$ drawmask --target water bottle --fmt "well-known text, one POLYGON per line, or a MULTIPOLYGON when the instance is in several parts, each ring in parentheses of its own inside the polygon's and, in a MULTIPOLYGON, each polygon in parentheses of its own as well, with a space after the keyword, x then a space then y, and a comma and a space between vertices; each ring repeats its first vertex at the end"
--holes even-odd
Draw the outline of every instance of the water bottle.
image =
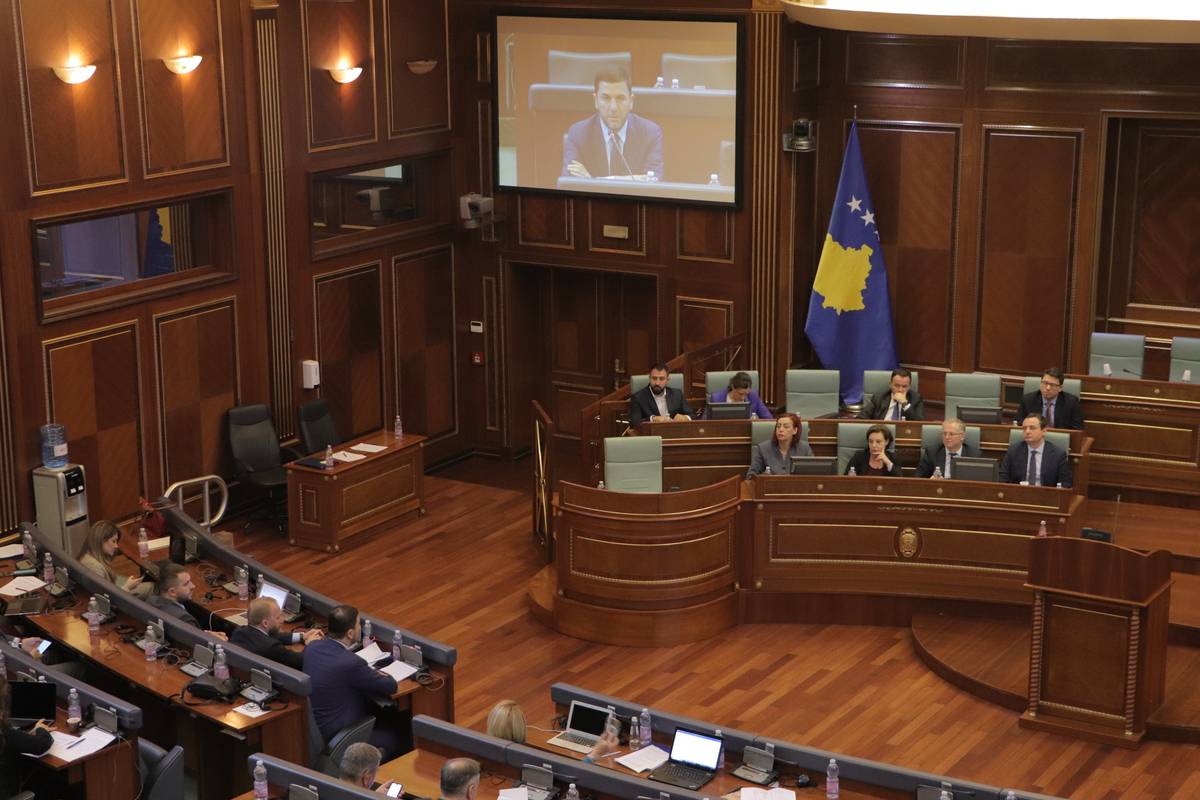
POLYGON ((53 583, 54 579, 54 569, 52 555, 48 552, 44 554, 43 565, 43 580, 48 584, 53 583))
POLYGON ((36 559, 36 550, 31 533, 25 532, 22 539, 23 549, 23 558, 33 563, 36 559))
POLYGON ((361 642, 363 647, 368 646, 373 638, 372 633, 372 624, 370 620, 364 620, 361 627, 361 642))
POLYGON ((765 466, 763 474, 767 475, 771 475, 772 473, 770 466, 768 465, 769 466, 765 466))
POLYGON ((658 76, 654 85, 654 88, 660 89, 665 88, 665 84, 663 76, 658 76))
POLYGON ((722 733, 720 729, 715 729, 715 737, 722 741, 718 751, 717 770, 719 772, 724 770, 726 765, 725 752, 722 733))
POLYGON ((333 467, 335 463, 333 455, 332 445, 327 445, 323 461, 324 466, 329 468, 333 467))
POLYGON ((935 467, 932 477, 935 478, 943 478, 943 474, 940 467, 935 467))
POLYGON ((1192 374, 1191 369, 1184 369, 1181 377, 1181 381, 1186 383, 1190 383, 1192 379, 1192 374))
POLYGON ((1043 538, 1048 536, 1048 532, 1046 522, 1045 520, 1041 520, 1039 526, 1037 537, 1043 538))
POLYGON ((637 748, 640 744, 640 729, 638 715, 631 716, 628 738, 630 748, 637 748))
POLYGON ((394 662, 402 662, 403 660, 401 649, 401 638, 398 634, 393 638, 392 649, 392 657, 394 662))
POLYGON ((235 568, 236 576, 236 581, 239 600, 246 601, 249 599, 249 570, 245 565, 235 568))
POLYGON ((642 747, 650 746, 652 740, 652 725, 651 716, 648 708, 643 708, 640 713, 639 718, 639 742, 642 747))
POLYGON ((1015 791, 1013 790, 1008 790, 1004 792, 1003 800, 1019 800, 1015 791))
POLYGON ((720 186, 719 174, 715 173, 711 173, 709 177, 709 182, 707 183, 711 186, 720 186))
POLYGON ((952 791, 946 789, 942 789, 939 796, 939 800, 954 800, 952 791))
POLYGON ((847 473, 848 476, 852 477, 856 477, 857 475, 856 469, 854 467, 850 467, 847 473))
POLYGON ((826 775, 826 796, 827 800, 836 800, 840 797, 839 780, 839 767, 835 759, 831 758, 828 765, 826 775))
POLYGON ((671 83, 671 88, 676 90, 680 88, 680 82, 678 78, 672 78, 671 83))
POLYGON ((1104 376, 1109 377, 1113 375, 1113 371, 1110 363, 1106 362, 1102 366, 1102 371, 1104 376))
POLYGON ((69 691, 67 713, 68 720, 73 720, 77 721, 81 720, 82 713, 79 696, 77 689, 72 687, 69 691))
POLYGON ((213 674, 216 679, 223 681, 228 679, 230 675, 225 652, 222 645, 217 645, 214 658, 213 674))
POLYGON ((97 600, 94 596, 90 598, 86 615, 88 626, 89 635, 93 637, 97 636, 99 632, 100 622, 100 614, 97 600))
POLYGON ((255 800, 267 800, 268 796, 268 786, 267 771, 262 761, 258 760, 253 773, 253 796, 255 800))
POLYGON ((604 490, 606 489, 605 482, 602 480, 600 480, 597 485, 598 490, 604 490))
POLYGON ((157 646, 152 626, 147 625, 144 640, 144 655, 146 661, 151 662, 156 661, 157 651, 157 646))
POLYGON ((50 469, 62 469, 68 464, 68 447, 66 441, 65 426, 57 423, 49 423, 41 427, 42 456, 43 466, 50 469))
POLYGON ((400 440, 403 436, 403 432, 401 415, 397 414, 395 417, 393 430, 395 439, 400 440))
POLYGON ((148 559, 150 550, 147 531, 144 526, 139 526, 137 543, 139 556, 142 560, 148 559))
POLYGON ((579 800, 580 796, 575 783, 570 783, 565 796, 565 800, 579 800))
POLYGON ((657 180, 656 173, 652 170, 647 170, 646 177, 649 182, 653 182, 657 180))

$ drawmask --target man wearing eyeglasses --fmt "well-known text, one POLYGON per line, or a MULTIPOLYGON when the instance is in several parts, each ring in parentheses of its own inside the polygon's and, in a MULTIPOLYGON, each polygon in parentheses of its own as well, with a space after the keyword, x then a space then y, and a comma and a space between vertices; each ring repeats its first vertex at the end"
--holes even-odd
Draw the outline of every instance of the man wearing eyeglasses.
POLYGON ((1059 367, 1050 367, 1044 371, 1040 384, 1040 390, 1023 395, 1015 420, 1024 420, 1030 415, 1037 414, 1045 417, 1049 428, 1082 430, 1085 426, 1078 396, 1063 391, 1064 375, 1059 367))

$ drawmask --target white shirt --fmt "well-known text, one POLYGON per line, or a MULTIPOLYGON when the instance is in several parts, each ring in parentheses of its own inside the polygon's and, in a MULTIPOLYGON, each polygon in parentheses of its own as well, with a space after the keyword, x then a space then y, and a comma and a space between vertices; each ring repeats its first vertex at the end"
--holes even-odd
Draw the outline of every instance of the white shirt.
MULTIPOLYGON (((609 170, 609 174, 625 174, 629 171, 625 168, 625 163, 622 159, 622 155, 615 155, 615 164, 610 158, 609 170)), ((616 132, 616 137, 618 141, 620 153, 623 154, 628 126, 628 117, 625 122, 616 132)), ((602 118, 599 120, 607 154, 609 150, 610 136, 610 130, 602 118)))
POLYGON ((664 387, 662 394, 655 394, 651 390, 651 395, 658 409, 658 416, 668 417, 667 394, 667 389, 664 387))
POLYGON ((947 450, 945 464, 943 470, 943 475, 946 477, 951 477, 951 468, 952 460, 960 456, 962 451, 960 450, 952 453, 947 450))

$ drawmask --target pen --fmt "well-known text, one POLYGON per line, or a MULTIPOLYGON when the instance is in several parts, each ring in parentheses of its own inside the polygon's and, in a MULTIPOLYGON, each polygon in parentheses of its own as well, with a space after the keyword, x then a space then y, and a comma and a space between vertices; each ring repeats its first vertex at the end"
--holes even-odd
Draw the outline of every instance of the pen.
POLYGON ((71 749, 78 745, 83 743, 85 741, 83 738, 79 738, 78 740, 68 745, 67 745, 65 749, 71 749))

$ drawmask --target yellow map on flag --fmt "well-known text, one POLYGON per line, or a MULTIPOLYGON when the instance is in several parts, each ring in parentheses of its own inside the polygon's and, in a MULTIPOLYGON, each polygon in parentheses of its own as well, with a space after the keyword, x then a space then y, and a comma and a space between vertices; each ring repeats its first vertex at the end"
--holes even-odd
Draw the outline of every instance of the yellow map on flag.
POLYGON ((868 276, 871 270, 870 257, 874 250, 865 244, 860 248, 844 248, 827 233, 814 282, 813 289, 823 296, 822 308, 833 308, 837 313, 864 310, 863 296, 868 276))

